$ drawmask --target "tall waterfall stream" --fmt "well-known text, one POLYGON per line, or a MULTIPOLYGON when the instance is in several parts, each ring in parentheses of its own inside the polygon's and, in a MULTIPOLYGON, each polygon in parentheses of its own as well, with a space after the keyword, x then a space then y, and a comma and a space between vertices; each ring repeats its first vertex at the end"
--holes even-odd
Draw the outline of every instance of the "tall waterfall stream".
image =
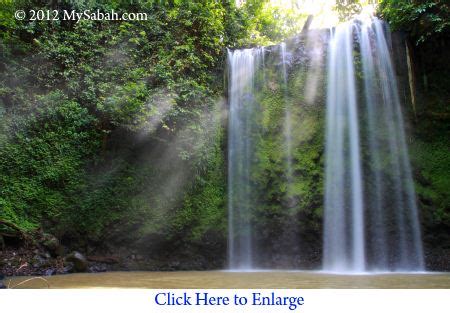
MULTIPOLYGON (((258 196, 258 183, 255 178, 257 170, 262 162, 259 152, 261 138, 269 135, 260 125, 264 122, 262 98, 270 96, 271 89, 282 89, 283 97, 297 96, 301 112, 301 105, 319 105, 318 95, 323 94, 325 99, 324 148, 324 165, 322 265, 324 270, 337 273, 377 271, 424 271, 424 264, 420 228, 411 169, 405 135, 402 107, 390 47, 390 34, 382 21, 375 18, 367 21, 352 21, 320 34, 321 41, 311 39, 299 49, 295 49, 296 40, 276 46, 228 51, 229 92, 228 179, 229 243, 228 256, 230 269, 247 270, 264 267, 271 263, 262 261, 260 256, 264 255, 265 245, 257 238, 262 231, 255 222, 262 200, 258 196), (306 89, 289 92, 290 72, 300 70, 306 73, 306 89), (318 74, 326 83, 321 86, 317 84, 318 74)), ((289 102, 285 101, 278 148, 284 169, 280 174, 285 182, 281 188, 284 197, 280 202, 286 212, 294 211, 302 199, 295 191, 302 182, 302 173, 297 168, 294 152, 301 153, 301 147, 295 145, 295 136, 309 130, 295 123, 293 108, 289 102)), ((275 241, 290 242, 291 255, 302 254, 301 230, 286 227, 275 241)))

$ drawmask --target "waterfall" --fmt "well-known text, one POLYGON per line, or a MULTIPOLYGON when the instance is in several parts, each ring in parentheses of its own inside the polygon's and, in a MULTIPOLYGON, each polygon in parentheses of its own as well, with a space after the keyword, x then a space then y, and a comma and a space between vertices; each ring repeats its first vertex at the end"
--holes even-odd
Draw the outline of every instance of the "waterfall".
POLYGON ((251 170, 254 157, 254 149, 253 145, 255 101, 254 95, 255 87, 255 71, 262 61, 262 48, 228 51, 229 79, 229 123, 228 146, 228 212, 229 232, 228 253, 229 267, 233 269, 251 269, 253 265, 253 249, 251 216, 254 205, 251 181, 251 170))
POLYGON ((424 269, 421 232, 396 75, 390 53, 391 39, 385 24, 376 18, 345 23, 329 31, 316 31, 275 46, 235 50, 228 50, 228 96, 229 100, 228 135, 228 250, 229 268, 243 270, 258 268, 293 268, 312 267, 308 260, 321 254, 302 237, 310 235, 301 228, 308 224, 307 218, 317 218, 309 211, 318 206, 315 195, 320 195, 319 179, 323 176, 314 170, 320 168, 320 151, 312 153, 309 146, 325 138, 325 177, 323 223, 323 244, 322 265, 324 270, 345 273, 387 271, 419 271, 424 269), (292 154, 294 149, 300 152, 304 149, 305 155, 292 154), (325 130, 321 125, 324 118, 325 130))
POLYGON ((279 46, 282 72, 282 78, 285 102, 285 114, 284 133, 286 148, 286 171, 287 191, 288 199, 290 196, 290 187, 291 189, 293 171, 292 166, 292 124, 291 109, 289 103, 286 101, 288 89, 288 78, 287 67, 289 60, 289 56, 286 47, 286 43, 282 42, 279 46))
POLYGON ((336 28, 330 39, 329 46, 329 53, 327 99, 326 159, 325 213, 324 250, 324 268, 333 271, 345 271, 349 270, 360 271, 365 271, 364 224, 361 165, 359 143, 359 131, 353 53, 353 24, 342 24, 336 28))
POLYGON ((383 271, 399 271, 424 270, 424 265, 421 236, 412 175, 405 137, 403 120, 396 78, 389 50, 390 38, 386 37, 382 21, 375 19, 368 21, 347 23, 339 26, 331 33, 328 50, 328 66, 326 146, 326 167, 323 266, 325 270, 341 272, 359 272, 368 270, 383 271), (362 76, 362 87, 356 83, 355 66, 355 38, 359 47, 362 76))

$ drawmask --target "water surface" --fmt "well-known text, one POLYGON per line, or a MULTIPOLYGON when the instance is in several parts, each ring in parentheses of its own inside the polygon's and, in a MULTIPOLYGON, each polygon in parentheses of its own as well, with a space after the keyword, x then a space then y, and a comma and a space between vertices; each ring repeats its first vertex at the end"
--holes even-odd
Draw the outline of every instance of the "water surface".
MULTIPOLYGON (((243 272, 209 271, 143 272, 117 272, 72 274, 44 277, 46 281, 39 279, 31 280, 16 287, 19 288, 145 288, 203 288, 207 289, 222 288, 239 288, 243 289, 252 288, 304 288, 314 289, 319 288, 400 288, 450 288, 450 273, 414 273, 343 275, 309 271, 261 271, 243 272)), ((5 279, 5 284, 13 287, 31 277, 15 277, 5 279)))

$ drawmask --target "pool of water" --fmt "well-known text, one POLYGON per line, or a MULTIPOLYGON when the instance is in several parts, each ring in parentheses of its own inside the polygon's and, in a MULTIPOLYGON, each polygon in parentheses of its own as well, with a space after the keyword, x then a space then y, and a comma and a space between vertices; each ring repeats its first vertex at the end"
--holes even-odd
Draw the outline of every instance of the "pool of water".
POLYGON ((77 274, 58 275, 40 278, 30 279, 32 277, 20 277, 6 278, 4 283, 11 288, 129 288, 202 288, 206 289, 221 288, 239 288, 243 289, 252 288, 308 288, 312 289, 319 288, 450 288, 450 273, 396 273, 374 274, 345 275, 308 271, 262 271, 242 272, 220 271, 193 271, 159 272, 138 271, 132 272, 81 273, 77 274))

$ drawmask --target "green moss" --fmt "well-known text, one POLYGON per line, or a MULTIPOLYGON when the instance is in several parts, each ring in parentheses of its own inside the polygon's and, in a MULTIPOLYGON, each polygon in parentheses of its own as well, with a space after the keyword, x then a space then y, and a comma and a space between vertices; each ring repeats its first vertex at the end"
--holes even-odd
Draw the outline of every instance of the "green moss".
POLYGON ((416 190, 420 198, 431 207, 429 209, 434 219, 435 223, 444 223, 450 226, 450 156, 448 152, 448 147, 445 141, 440 141, 435 139, 431 142, 418 141, 413 144, 411 151, 413 164, 420 174, 416 183, 416 190))

